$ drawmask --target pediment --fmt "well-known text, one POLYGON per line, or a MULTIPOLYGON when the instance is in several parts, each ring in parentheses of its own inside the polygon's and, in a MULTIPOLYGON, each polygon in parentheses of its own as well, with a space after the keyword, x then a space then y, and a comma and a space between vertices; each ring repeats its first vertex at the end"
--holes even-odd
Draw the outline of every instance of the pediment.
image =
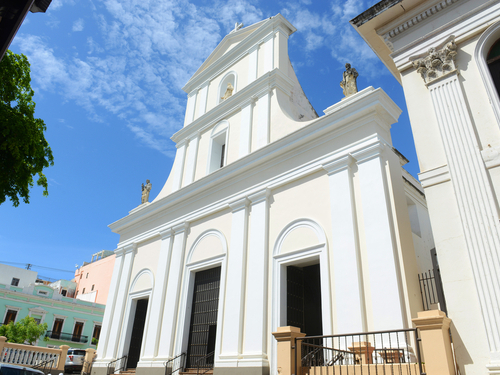
POLYGON ((219 44, 200 67, 194 74, 191 78, 190 81, 199 74, 206 69, 224 55, 235 47, 265 23, 269 21, 269 19, 267 19, 254 24, 229 33, 222 40, 219 44))

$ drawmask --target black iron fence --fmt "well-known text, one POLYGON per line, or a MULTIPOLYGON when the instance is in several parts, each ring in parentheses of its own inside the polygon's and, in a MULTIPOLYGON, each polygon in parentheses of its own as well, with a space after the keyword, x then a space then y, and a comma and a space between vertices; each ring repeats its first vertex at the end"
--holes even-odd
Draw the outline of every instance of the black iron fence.
POLYGON ((45 335, 45 337, 52 338, 50 339, 63 340, 70 341, 83 343, 87 343, 88 341, 88 336, 80 335, 75 335, 68 333, 52 331, 47 331, 45 335))
POLYGON ((306 373, 310 374, 355 375, 359 374, 376 375, 394 374, 405 375, 424 375, 420 354, 420 341, 417 329, 406 329, 402 330, 383 331, 325 336, 310 336, 295 339, 294 345, 296 349, 294 374, 301 375, 306 373))
POLYGON ((214 351, 211 351, 213 352, 207 354, 196 361, 195 366, 197 369, 197 375, 204 374, 213 369, 214 363, 214 351))
POLYGON ((171 375, 177 373, 179 373, 184 369, 185 365, 186 357, 186 353, 182 353, 165 362, 165 375, 171 375))
POLYGON ((443 312, 447 313, 446 305, 443 291, 442 282, 440 276, 439 270, 433 269, 418 275, 421 295, 423 307, 424 311, 426 311, 438 308, 443 312))
POLYGON ((114 361, 109 362, 107 366, 107 375, 112 375, 110 374, 118 373, 123 370, 126 370, 128 356, 124 356, 114 361))

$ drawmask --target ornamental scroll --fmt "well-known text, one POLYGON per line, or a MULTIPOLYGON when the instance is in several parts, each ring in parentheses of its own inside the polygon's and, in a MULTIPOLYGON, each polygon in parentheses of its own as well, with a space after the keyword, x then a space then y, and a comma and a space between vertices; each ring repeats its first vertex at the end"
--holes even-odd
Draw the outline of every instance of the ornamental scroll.
POLYGON ((438 78, 439 78, 457 69, 455 62, 457 51, 457 46, 455 42, 453 37, 451 40, 444 45, 440 50, 433 47, 428 50, 428 54, 427 56, 413 61, 412 63, 414 68, 416 68, 418 73, 420 73, 425 83, 427 84, 438 78))

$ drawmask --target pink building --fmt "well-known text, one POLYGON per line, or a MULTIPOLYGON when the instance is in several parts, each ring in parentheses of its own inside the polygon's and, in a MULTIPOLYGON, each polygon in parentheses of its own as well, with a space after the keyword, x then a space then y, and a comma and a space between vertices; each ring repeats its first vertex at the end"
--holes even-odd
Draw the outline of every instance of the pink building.
POLYGON ((76 271, 74 280, 77 284, 75 298, 82 300, 102 304, 106 304, 108 294, 115 260, 115 255, 113 251, 105 250, 100 251, 100 252, 93 254, 91 263, 84 262, 83 266, 76 271))

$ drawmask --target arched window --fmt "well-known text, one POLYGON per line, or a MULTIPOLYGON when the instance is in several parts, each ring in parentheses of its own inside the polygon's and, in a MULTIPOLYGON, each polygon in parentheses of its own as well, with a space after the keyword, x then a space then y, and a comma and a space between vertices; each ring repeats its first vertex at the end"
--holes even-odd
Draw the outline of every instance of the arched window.
POLYGON ((479 38, 475 49, 474 58, 487 93, 490 103, 495 115, 498 124, 500 127, 500 21, 487 29, 479 38))
POLYGON ((490 74, 497 92, 500 96, 500 39, 498 39, 489 50, 486 60, 490 74))

